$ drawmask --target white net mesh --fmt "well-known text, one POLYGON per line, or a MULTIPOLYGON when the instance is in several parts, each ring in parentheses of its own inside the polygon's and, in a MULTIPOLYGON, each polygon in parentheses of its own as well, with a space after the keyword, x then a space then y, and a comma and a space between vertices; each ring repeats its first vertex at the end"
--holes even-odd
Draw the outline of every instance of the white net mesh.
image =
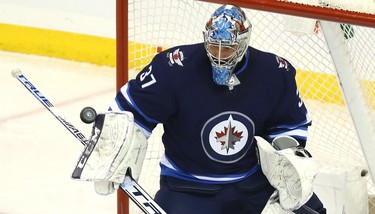
MULTIPOLYGON (((297 82, 304 100, 313 120, 313 124, 309 131, 308 148, 322 165, 357 166, 368 170, 368 165, 362 150, 356 130, 343 97, 337 77, 336 70, 320 27, 315 20, 247 9, 246 13, 253 26, 253 30, 250 41, 250 45, 259 49, 275 53, 289 60, 297 69, 297 82), (292 28, 302 23, 304 30, 290 30, 292 28)), ((129 2, 129 66, 134 75, 148 63, 157 52, 157 47, 166 48, 177 45, 203 42, 202 33, 204 25, 214 10, 221 5, 188 0, 171 1, 167 0, 152 1, 148 0, 134 0, 129 2)), ((355 72, 356 80, 361 86, 360 90, 366 101, 366 105, 363 110, 368 112, 368 116, 372 119, 372 128, 375 128, 375 65, 373 61, 375 57, 375 32, 373 28, 341 24, 342 34, 345 40, 355 72)), ((150 139, 149 152, 146 159, 139 182, 152 196, 158 188, 159 173, 160 171, 158 163, 163 150, 161 142, 162 128, 158 126, 150 139)), ((337 1, 319 0, 312 3, 347 10, 374 13, 375 9, 373 1, 354 2, 347 0, 337 1)), ((375 193, 371 177, 368 176, 368 195, 371 199, 375 193)), ((374 205, 374 201, 370 200, 370 210, 374 205)), ((130 212, 135 213, 136 209, 130 212)))
POLYGON ((361 0, 357 1, 347 0, 284 0, 287 2, 291 2, 310 5, 316 6, 333 8, 338 9, 350 11, 355 11, 355 12, 371 14, 375 14, 375 4, 373 0, 361 0))

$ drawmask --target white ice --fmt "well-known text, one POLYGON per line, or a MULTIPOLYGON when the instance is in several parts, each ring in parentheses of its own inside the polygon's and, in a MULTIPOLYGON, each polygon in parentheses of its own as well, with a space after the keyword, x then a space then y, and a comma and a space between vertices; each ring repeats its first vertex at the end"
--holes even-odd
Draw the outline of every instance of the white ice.
POLYGON ((109 196, 100 196, 96 194, 92 183, 72 180, 71 175, 83 147, 81 143, 35 98, 28 91, 18 80, 12 77, 11 70, 18 67, 37 89, 49 99, 64 117, 88 137, 92 126, 80 121, 79 114, 82 108, 89 106, 93 107, 99 111, 105 111, 115 95, 116 91, 115 68, 97 66, 85 63, 81 63, 45 57, 6 52, 0 52, 0 173, 0 214, 31 214, 88 213, 92 214, 99 213, 116 213, 116 193, 109 196))

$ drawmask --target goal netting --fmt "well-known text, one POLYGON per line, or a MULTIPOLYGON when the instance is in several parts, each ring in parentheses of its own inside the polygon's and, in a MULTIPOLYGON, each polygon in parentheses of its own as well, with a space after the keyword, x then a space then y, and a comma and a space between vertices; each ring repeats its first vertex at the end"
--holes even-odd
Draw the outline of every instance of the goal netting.
MULTIPOLYGON (((284 1, 276 0, 264 1, 225 1, 238 5, 244 9, 253 26, 250 41, 250 45, 258 49, 275 53, 289 60, 297 69, 297 82, 302 96, 313 120, 313 124, 309 130, 307 148, 319 162, 321 169, 334 174, 336 169, 345 169, 353 173, 355 177, 366 179, 365 196, 359 200, 368 202, 370 212, 375 213, 375 192, 373 180, 375 169, 375 31, 375 3, 371 0, 306 0, 284 1)), ((128 25, 123 26, 128 29, 128 39, 124 39, 128 46, 127 64, 130 78, 142 69, 158 51, 177 45, 203 42, 202 32, 205 24, 212 12, 220 6, 221 1, 165 0, 128 0, 127 7, 128 25)), ((164 151, 161 141, 162 127, 158 126, 149 140, 149 148, 139 182, 153 196, 158 188, 159 174, 159 159, 164 151)), ((130 213, 138 213, 137 208, 132 204, 130 213)))

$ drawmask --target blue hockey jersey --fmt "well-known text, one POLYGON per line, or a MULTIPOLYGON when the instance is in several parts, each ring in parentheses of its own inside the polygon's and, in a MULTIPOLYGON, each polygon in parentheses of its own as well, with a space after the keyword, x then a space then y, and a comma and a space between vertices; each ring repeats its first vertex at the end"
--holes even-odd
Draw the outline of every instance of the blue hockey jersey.
POLYGON ((214 83, 211 70, 211 65, 206 53, 203 43, 174 47, 156 55, 152 62, 143 69, 134 80, 130 80, 127 84, 123 86, 116 96, 115 101, 109 109, 113 111, 129 111, 134 114, 135 122, 149 136, 158 123, 163 123, 164 132, 162 139, 166 151, 161 161, 161 171, 162 175, 174 176, 182 179, 206 183, 225 183, 238 181, 249 176, 260 168, 257 159, 254 136, 261 136, 270 141, 274 138, 281 135, 288 135, 293 137, 303 144, 307 141, 307 127, 312 123, 304 104, 299 95, 295 80, 296 69, 286 60, 276 55, 249 47, 243 60, 236 68, 235 73, 241 83, 231 90, 226 86, 221 86, 214 83))

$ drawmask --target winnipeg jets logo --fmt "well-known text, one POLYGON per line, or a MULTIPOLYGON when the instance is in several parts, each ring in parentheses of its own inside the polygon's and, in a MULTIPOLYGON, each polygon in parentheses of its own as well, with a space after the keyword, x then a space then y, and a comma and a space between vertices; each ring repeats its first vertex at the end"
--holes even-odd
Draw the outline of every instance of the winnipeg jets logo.
POLYGON ((282 58, 278 56, 276 56, 276 60, 279 65, 278 68, 285 68, 285 70, 289 70, 289 67, 287 61, 282 58))
POLYGON ((216 140, 221 143, 222 146, 221 149, 226 151, 228 153, 230 148, 231 149, 234 150, 234 145, 241 140, 243 131, 239 132, 234 129, 237 127, 232 127, 231 122, 230 120, 229 123, 227 127, 224 127, 224 131, 220 132, 221 133, 216 132, 216 140))
POLYGON ((252 120, 245 115, 238 112, 224 112, 217 115, 207 121, 202 129, 201 136, 202 147, 209 158, 215 161, 225 163, 231 163, 235 162, 239 160, 244 156, 251 145, 254 133, 254 124, 252 120))
POLYGON ((183 67, 183 63, 182 63, 184 59, 184 56, 182 51, 179 50, 181 49, 176 49, 173 53, 169 53, 167 54, 169 59, 169 62, 168 62, 171 67, 173 65, 176 64, 183 67))

